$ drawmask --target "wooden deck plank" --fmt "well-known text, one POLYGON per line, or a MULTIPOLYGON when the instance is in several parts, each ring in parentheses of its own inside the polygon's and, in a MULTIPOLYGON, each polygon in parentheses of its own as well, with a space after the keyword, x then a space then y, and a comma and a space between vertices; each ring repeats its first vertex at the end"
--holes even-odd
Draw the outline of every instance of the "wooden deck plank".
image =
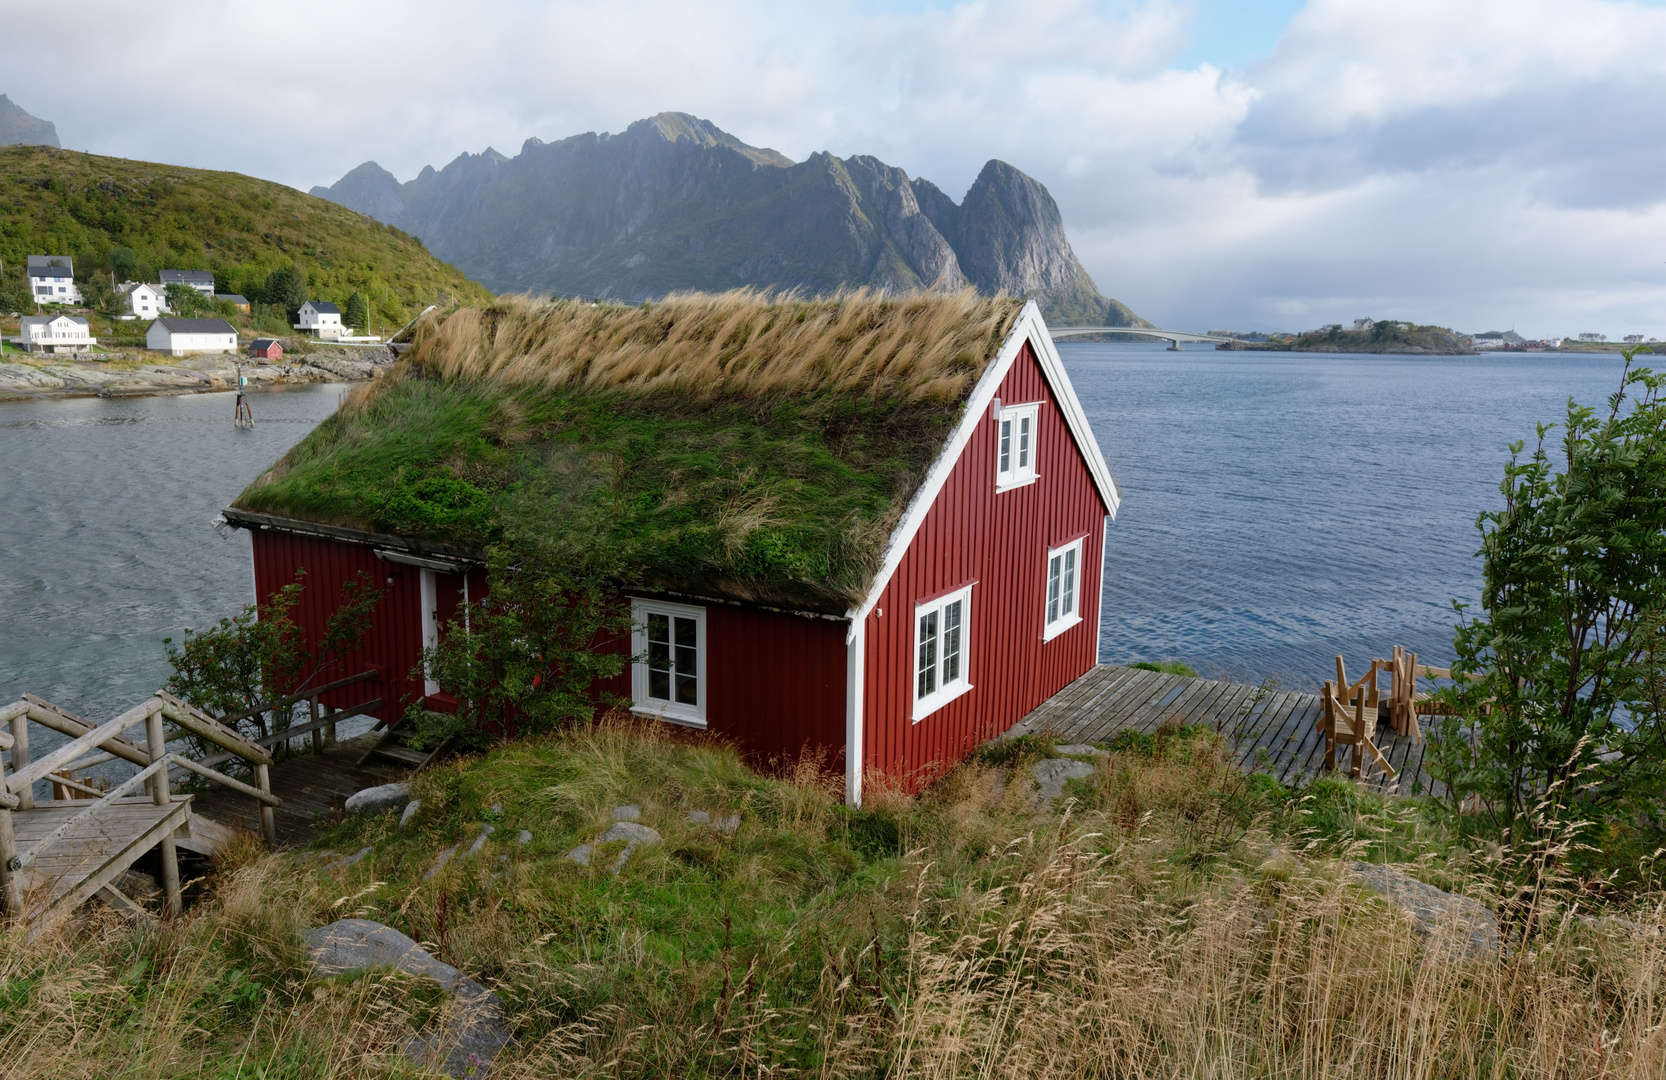
POLYGON ((1185 713, 1180 717, 1180 722, 1189 725, 1202 723, 1204 717, 1210 715, 1215 703, 1231 688, 1232 684, 1218 680, 1207 680, 1199 679, 1199 683, 1203 686, 1203 690, 1188 702, 1185 713))
POLYGON ((1154 674, 1140 669, 1119 669, 1114 676, 1103 680, 1088 693, 1079 698, 1068 714, 1061 714, 1055 725, 1060 731, 1068 731, 1079 727, 1083 719, 1096 714, 1106 703, 1127 692, 1137 683, 1147 681, 1154 674))
POLYGON ((1192 679, 1183 691, 1168 707, 1177 722, 1184 723, 1199 701, 1214 692, 1216 688, 1212 680, 1192 679))
POLYGON ((1161 724, 1165 711, 1165 704, 1182 688, 1183 677, 1165 673, 1145 696, 1131 707, 1122 711, 1115 720, 1117 730, 1132 730, 1146 732, 1154 730, 1161 724))
MULTIPOLYGON (((373 762, 361 767, 356 762, 379 735, 371 733, 326 746, 323 754, 305 754, 276 762, 270 769, 272 790, 283 802, 274 812, 280 846, 303 844, 311 841, 318 819, 333 814, 351 793, 399 779, 409 772, 390 763, 373 762)), ((251 798, 221 788, 197 797, 196 813, 229 827, 257 833, 260 827, 257 803, 251 798)))
POLYGON ((1087 718, 1087 724, 1080 723, 1074 728, 1072 742, 1098 742, 1112 737, 1126 726, 1125 719, 1147 701, 1160 693, 1175 676, 1141 670, 1135 679, 1131 679, 1108 703, 1108 707, 1098 714, 1087 718))

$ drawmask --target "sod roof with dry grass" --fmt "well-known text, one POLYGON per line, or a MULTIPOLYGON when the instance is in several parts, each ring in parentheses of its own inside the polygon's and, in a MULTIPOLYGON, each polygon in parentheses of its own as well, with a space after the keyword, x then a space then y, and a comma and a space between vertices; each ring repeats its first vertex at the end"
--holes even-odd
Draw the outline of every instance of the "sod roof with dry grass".
POLYGON ((409 354, 387 376, 350 394, 341 408, 238 497, 237 508, 307 521, 481 548, 549 541, 554 550, 604 550, 627 584, 837 613, 860 601, 880 564, 886 540, 961 416, 965 402, 1023 308, 1019 300, 966 293, 895 298, 863 293, 812 301, 743 292, 680 295, 640 308, 507 298, 485 308, 466 308, 420 323, 409 354))

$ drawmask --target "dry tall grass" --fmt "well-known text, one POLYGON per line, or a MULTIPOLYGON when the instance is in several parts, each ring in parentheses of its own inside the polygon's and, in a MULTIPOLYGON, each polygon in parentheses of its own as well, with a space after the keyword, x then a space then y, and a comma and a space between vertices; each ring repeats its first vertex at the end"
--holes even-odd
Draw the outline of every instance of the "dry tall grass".
POLYGON ((1006 770, 968 764, 918 801, 894 796, 869 818, 897 823, 906 852, 810 897, 781 890, 810 871, 792 858, 827 851, 855 824, 814 769, 768 783, 740 775, 731 756, 631 724, 598 726, 432 775, 422 794, 466 820, 488 799, 593 832, 619 801, 636 801, 668 836, 617 877, 578 870, 558 857, 567 834, 497 877, 492 857, 424 883, 416 876, 451 835, 398 838, 390 823, 362 823, 379 854, 342 873, 254 851, 178 924, 146 932, 102 914, 31 951, 14 932, 0 941, 0 1077, 343 1077, 413 1075, 397 1050, 435 1006, 395 977, 319 980, 306 975, 295 936, 298 927, 360 911, 404 927, 497 987, 513 1007, 521 1042, 494 1067, 496 1077, 660 1076, 1119 1077, 1637 1078, 1666 1076, 1666 912, 1649 900, 1595 922, 1575 917, 1572 893, 1531 913, 1532 932, 1500 956, 1468 956, 1412 932, 1404 915, 1349 883, 1344 846, 1267 860, 1279 824, 1265 815, 1223 824, 1239 782, 1205 739, 1182 756, 1112 756, 1067 814, 1035 806, 1006 770), (772 933, 729 946, 727 905, 773 897, 772 933), (727 800, 746 820, 732 842, 678 821, 727 800), (715 918, 722 951, 701 957, 698 944, 715 918))
POLYGON ((864 290, 813 301, 740 290, 718 294, 675 294, 658 303, 636 308, 507 297, 486 308, 464 308, 418 326, 409 360, 446 378, 494 380, 513 385, 747 396, 792 395, 821 392, 864 395, 912 403, 943 403, 961 400, 994 356, 1023 304, 1008 297, 985 298, 972 291, 890 297, 864 290))

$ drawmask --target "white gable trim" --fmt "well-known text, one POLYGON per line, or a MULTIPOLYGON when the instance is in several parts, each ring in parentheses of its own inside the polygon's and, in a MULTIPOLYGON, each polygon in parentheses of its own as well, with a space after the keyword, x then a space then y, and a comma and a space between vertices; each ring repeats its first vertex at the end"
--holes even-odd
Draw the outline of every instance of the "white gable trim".
MULTIPOLYGON (((1035 301, 1026 303, 998 353, 971 392, 959 424, 932 465, 888 541, 882 564, 862 604, 846 612, 850 621, 847 638, 846 802, 859 807, 862 795, 865 676, 865 620, 890 581, 979 424, 984 422, 992 407, 995 395, 1027 341, 1031 344, 1061 413, 1112 521, 1120 501, 1119 493, 1035 301)), ((1103 605, 1103 553, 1101 549, 1101 610, 1103 605)))
POLYGON ((1118 491, 1034 300, 1025 305, 994 361, 990 363, 969 396, 960 423, 942 449, 888 541, 882 565, 861 605, 847 612, 853 623, 846 640, 851 640, 857 626, 872 609, 891 579, 979 424, 983 422, 992 407, 996 391, 1009 372, 1026 341, 1032 344, 1047 382, 1112 520, 1121 501, 1118 491))

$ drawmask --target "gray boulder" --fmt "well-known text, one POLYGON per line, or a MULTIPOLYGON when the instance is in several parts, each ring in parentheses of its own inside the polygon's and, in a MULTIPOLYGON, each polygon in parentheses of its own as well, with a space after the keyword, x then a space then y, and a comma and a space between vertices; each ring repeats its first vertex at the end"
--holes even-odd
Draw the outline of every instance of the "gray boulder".
POLYGON ((1036 799, 1041 802, 1051 802, 1062 795, 1066 784, 1069 780, 1086 778, 1095 774, 1096 768, 1092 763, 1066 758, 1053 758, 1036 762, 1030 768, 1037 785, 1036 799))
POLYGON ((1087 744, 1066 744, 1054 746, 1054 750, 1057 754, 1074 757, 1109 757, 1109 752, 1087 744))
POLYGON ((488 1075, 490 1062, 512 1039, 502 1001, 496 995, 448 964, 439 961, 409 937, 386 925, 363 919, 345 919, 304 932, 310 959, 317 973, 328 976, 385 966, 416 976, 431 978, 451 997, 442 1026, 419 1035, 406 1045, 406 1052, 421 1066, 437 1069, 453 1077, 478 1080, 488 1075))
POLYGON ((351 815, 369 813, 376 813, 402 806, 410 800, 410 787, 408 783, 399 782, 360 790, 347 798, 345 805, 346 812, 351 815))
POLYGON ((632 804, 615 807, 611 810, 612 820, 623 822, 638 822, 641 818, 641 809, 639 805, 632 804))
POLYGON ((414 799, 406 804, 401 814, 398 826, 400 832, 406 831, 412 821, 420 810, 422 804, 420 799, 414 799))
POLYGON ((1360 884, 1368 890, 1382 896, 1410 916, 1416 934, 1434 942, 1445 952, 1456 952, 1459 956, 1484 958, 1496 955, 1499 948, 1499 933, 1496 917, 1487 907, 1475 899, 1450 893, 1416 879, 1392 867, 1355 861, 1349 864, 1360 884))

